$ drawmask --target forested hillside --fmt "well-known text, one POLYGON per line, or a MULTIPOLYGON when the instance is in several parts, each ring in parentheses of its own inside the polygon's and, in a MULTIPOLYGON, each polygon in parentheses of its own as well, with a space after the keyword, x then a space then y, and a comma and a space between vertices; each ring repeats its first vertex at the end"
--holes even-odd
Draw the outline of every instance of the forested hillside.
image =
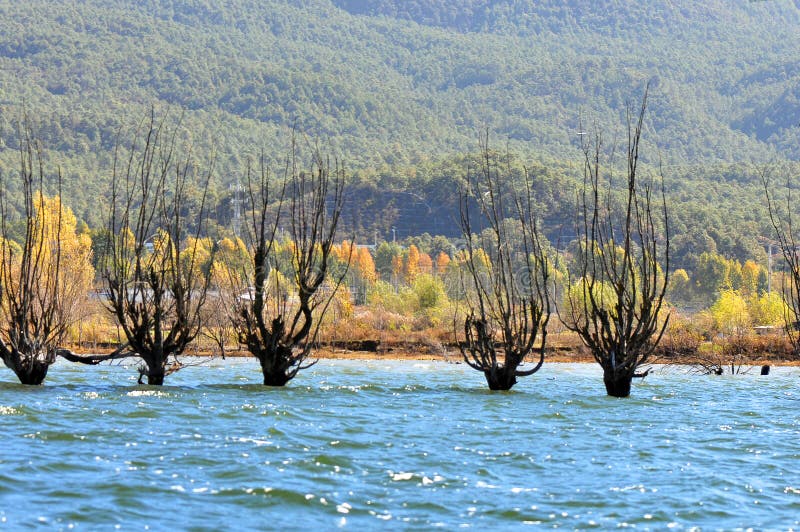
POLYGON ((15 121, 24 105, 38 126, 51 165, 60 164, 65 172, 65 199, 90 226, 100 222, 95 201, 107 188, 111 151, 121 125, 132 126, 151 105, 182 118, 197 154, 216 153, 216 198, 224 204, 228 185, 242 172, 245 158, 264 149, 272 159, 283 155, 292 124, 344 160, 358 179, 358 224, 364 233, 389 238, 392 225, 405 235, 421 230, 445 234, 451 214, 420 218, 419 213, 452 207, 453 182, 463 172, 462 155, 476 149, 477 131, 488 126, 498 146, 507 146, 523 162, 538 165, 551 182, 553 204, 546 206, 555 228, 568 212, 568 184, 579 178, 580 119, 601 124, 610 139, 620 132, 626 102, 638 99, 646 82, 652 83, 645 155, 651 164, 663 159, 670 193, 680 208, 675 217, 694 247, 708 237, 726 254, 753 253, 756 234, 766 230, 759 205, 759 185, 747 163, 800 158, 800 3, 791 0, 679 2, 483 0, 307 0, 302 2, 273 0, 88 0, 80 3, 63 0, 0 1, 0 102, 4 172, 14 167, 15 121), (401 224, 392 206, 416 205, 409 218, 433 220, 431 226, 401 224), (734 227, 752 229, 752 234, 717 235, 734 227), (710 221, 698 225, 699 215, 710 221))

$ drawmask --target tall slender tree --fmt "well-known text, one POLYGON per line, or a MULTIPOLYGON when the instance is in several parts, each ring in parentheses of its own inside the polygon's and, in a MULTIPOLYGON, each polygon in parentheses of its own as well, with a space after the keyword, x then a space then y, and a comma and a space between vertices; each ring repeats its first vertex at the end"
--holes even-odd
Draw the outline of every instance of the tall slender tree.
POLYGON ((666 328, 668 317, 664 305, 669 269, 669 241, 667 209, 661 180, 661 203, 654 201, 651 183, 642 184, 639 178, 639 150, 647 103, 647 88, 637 115, 628 107, 627 116, 627 147, 624 206, 619 213, 615 211, 610 191, 604 198, 602 191, 613 185, 613 172, 607 173, 602 163, 603 144, 600 132, 586 138, 582 145, 584 160, 584 185, 578 208, 579 216, 576 229, 582 250, 577 256, 580 279, 572 279, 573 288, 568 291, 566 308, 561 317, 566 327, 576 333, 603 369, 604 382, 608 395, 622 398, 630 395, 631 383, 637 368, 649 360, 666 328), (662 220, 661 226, 655 221, 659 213, 662 220))
POLYGON ((537 226, 531 178, 526 171, 522 192, 516 192, 513 187, 509 162, 500 160, 490 149, 487 134, 481 138, 481 156, 479 166, 467 172, 466 189, 461 193, 460 212, 461 227, 466 243, 466 275, 468 315, 464 323, 463 341, 459 344, 463 358, 470 367, 483 373, 491 390, 508 390, 517 382, 517 378, 534 374, 541 368, 544 361, 547 330, 550 312, 548 259, 537 226), (477 204, 480 219, 485 221, 485 230, 476 232, 475 221, 470 209, 470 204, 477 204), (526 356, 538 349, 538 361, 530 368, 520 369, 526 356))

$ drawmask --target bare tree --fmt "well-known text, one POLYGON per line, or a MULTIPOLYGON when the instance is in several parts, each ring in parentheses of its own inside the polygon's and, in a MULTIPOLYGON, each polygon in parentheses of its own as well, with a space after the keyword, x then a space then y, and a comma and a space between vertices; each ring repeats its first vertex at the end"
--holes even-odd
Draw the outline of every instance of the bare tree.
MULTIPOLYGON (((62 226, 60 201, 54 220, 45 220, 44 207, 44 172, 41 148, 33 138, 26 118, 20 126, 19 171, 23 194, 24 235, 20 244, 13 242, 10 236, 10 216, 7 184, 0 173, 0 317, 0 354, 5 365, 13 370, 22 384, 39 385, 44 381, 49 367, 54 363, 70 321, 69 304, 63 290, 65 280, 62 266, 61 239, 62 226)), ((60 194, 61 175, 59 170, 58 176, 59 198, 60 194)))
POLYGON ((121 156, 119 142, 114 157, 111 206, 107 223, 108 241, 105 255, 100 261, 107 294, 107 304, 120 326, 127 342, 123 349, 109 355, 82 357, 77 361, 95 364, 104 360, 137 357, 142 360, 139 382, 146 376, 147 384, 162 385, 166 375, 183 366, 178 358, 199 333, 202 323, 202 309, 209 288, 210 269, 201 264, 197 253, 206 214, 205 204, 212 164, 206 174, 200 174, 190 155, 180 160, 176 146, 180 122, 170 130, 165 117, 159 121, 152 110, 139 127, 125 156, 121 156), (191 187, 199 181, 200 191, 195 205, 190 201, 191 187))
POLYGON ((787 173, 784 201, 779 201, 772 189, 770 178, 770 170, 767 166, 761 169, 760 175, 767 203, 770 221, 774 229, 784 260, 786 270, 783 277, 781 294, 785 304, 785 310, 784 314, 787 334, 791 343, 794 356, 800 356, 800 244, 798 240, 793 211, 796 200, 792 193, 793 189, 791 174, 787 173))
MULTIPOLYGON (((662 317, 669 267, 669 242, 667 211, 661 179, 661 205, 654 204, 651 184, 641 185, 638 179, 639 148, 647 102, 647 88, 637 116, 629 108, 627 114, 628 143, 627 150, 626 194, 621 216, 616 216, 609 190, 601 199, 605 176, 601 163, 603 144, 599 131, 584 140, 582 146, 584 157, 584 185, 579 208, 578 232, 580 236, 582 252, 578 255, 580 278, 568 292, 567 310, 560 316, 565 326, 576 333, 603 369, 605 385, 608 395, 627 398, 637 368, 649 360, 666 328, 668 317, 662 317), (663 214, 664 239, 663 252, 659 242, 656 215, 659 206, 663 214)), ((613 176, 610 171, 607 178, 610 187, 613 176)))
POLYGON ((468 314, 464 323, 464 341, 459 343, 463 359, 471 368, 483 372, 490 390, 509 390, 517 382, 517 378, 532 375, 540 369, 544 361, 550 302, 548 288, 549 266, 535 218, 532 182, 526 169, 523 190, 516 193, 511 182, 511 170, 508 157, 503 164, 488 146, 488 133, 481 137, 481 156, 478 168, 468 171, 465 190, 461 193, 460 210, 460 225, 466 242, 467 298, 468 314), (477 204, 480 219, 485 220, 486 229, 475 235, 469 204, 477 204), (539 338, 538 360, 532 368, 520 369, 526 356, 535 350, 539 338))
POLYGON ((252 268, 240 275, 239 293, 233 302, 233 319, 240 341, 260 361, 265 385, 283 386, 296 376, 298 372, 313 365, 316 361, 307 361, 318 332, 322 317, 327 310, 346 272, 325 287, 331 251, 343 204, 344 169, 337 161, 333 166, 315 149, 308 171, 300 171, 296 142, 293 138, 290 155, 287 159, 282 180, 273 190, 270 175, 261 159, 259 176, 255 177, 248 166, 247 180, 250 219, 247 237, 253 253, 252 268), (274 249, 283 209, 288 209, 289 240, 286 244, 291 250, 291 265, 279 264, 274 249), (282 284, 278 273, 280 265, 292 272, 287 284, 282 284))

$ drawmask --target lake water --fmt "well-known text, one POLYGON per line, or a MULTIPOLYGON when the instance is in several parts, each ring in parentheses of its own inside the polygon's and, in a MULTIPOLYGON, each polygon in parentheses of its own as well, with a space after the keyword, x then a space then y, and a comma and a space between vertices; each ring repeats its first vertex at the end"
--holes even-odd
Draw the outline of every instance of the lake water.
POLYGON ((795 528, 800 526, 800 368, 774 368, 771 376, 698 377, 674 369, 661 370, 635 386, 631 399, 606 398, 598 366, 547 363, 537 375, 523 379, 511 393, 488 392, 481 375, 460 364, 368 361, 324 361, 299 375, 286 389, 265 389, 254 359, 232 359, 189 368, 168 377, 168 387, 135 386, 135 369, 113 366, 90 368, 60 362, 52 368, 44 387, 28 388, 13 383, 13 374, 5 369, 0 387, 0 527, 40 526, 58 529, 227 529, 370 528, 415 529, 436 527, 521 528, 530 525, 571 528, 631 526, 638 528, 795 528))

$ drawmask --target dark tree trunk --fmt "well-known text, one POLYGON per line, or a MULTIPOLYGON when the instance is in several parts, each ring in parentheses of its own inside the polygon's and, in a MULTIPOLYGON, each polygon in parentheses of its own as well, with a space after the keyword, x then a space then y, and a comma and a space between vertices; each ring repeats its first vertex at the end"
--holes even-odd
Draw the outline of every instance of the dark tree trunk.
POLYGON ((263 374, 263 384, 266 386, 278 387, 282 387, 286 385, 291 379, 283 372, 277 372, 271 373, 264 371, 263 374))
POLYGON ((275 352, 270 352, 267 350, 262 351, 257 357, 260 363, 263 375, 263 384, 266 386, 281 387, 286 385, 294 376, 287 373, 287 370, 281 362, 285 362, 290 360, 292 356, 292 350, 284 346, 277 346, 275 352))
POLYGON ((140 384, 144 384, 143 380, 146 376, 147 385, 160 386, 164 385, 164 380, 167 373, 164 363, 159 361, 149 361, 145 358, 145 366, 140 369, 140 376, 138 382, 140 384))
POLYGON ((153 385, 160 386, 164 384, 165 373, 163 369, 153 371, 149 371, 147 375, 147 385, 153 385))
POLYGON ((517 383, 516 374, 516 368, 511 368, 507 366, 500 366, 493 371, 489 370, 483 371, 490 390, 497 391, 505 391, 509 390, 517 383))
POLYGON ((50 364, 40 361, 34 361, 29 367, 25 362, 21 362, 18 367, 12 368, 22 384, 27 385, 41 385, 45 380, 48 370, 50 364))
POLYGON ((606 371, 604 374, 604 382, 608 396, 624 398, 630 396, 631 386, 633 375, 628 373, 620 374, 615 374, 611 371, 606 371))

